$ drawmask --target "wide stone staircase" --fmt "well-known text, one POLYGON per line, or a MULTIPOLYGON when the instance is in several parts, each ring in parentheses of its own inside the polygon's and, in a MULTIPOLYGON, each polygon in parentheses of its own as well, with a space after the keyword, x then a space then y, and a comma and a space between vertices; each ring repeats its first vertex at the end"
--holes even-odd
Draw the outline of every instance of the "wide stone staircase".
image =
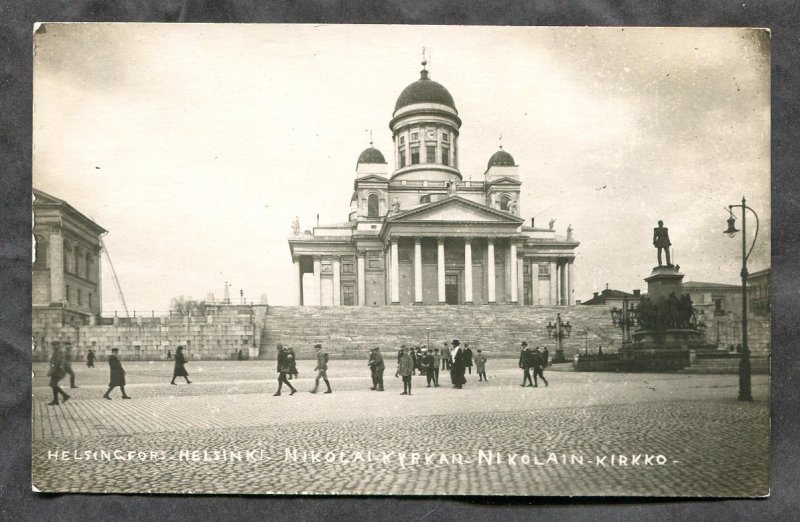
POLYGON ((378 307, 270 307, 264 320, 260 348, 261 357, 272 358, 276 356, 276 344, 293 347, 299 359, 313 356, 313 345, 320 342, 334 358, 366 358, 370 348, 376 346, 385 352, 396 351, 401 344, 414 345, 430 343, 431 347, 441 347, 443 342, 458 339, 463 343, 468 342, 473 351, 479 348, 496 357, 518 357, 520 342, 524 340, 533 346, 547 346, 552 355, 555 350, 555 340, 548 338, 547 323, 555 321, 557 313, 561 313, 562 321, 572 323, 572 335, 563 342, 567 358, 588 346, 590 351, 596 351, 598 344, 616 351, 621 343, 621 332, 611 324, 610 306, 515 306, 511 305, 411 306, 394 306, 378 307))

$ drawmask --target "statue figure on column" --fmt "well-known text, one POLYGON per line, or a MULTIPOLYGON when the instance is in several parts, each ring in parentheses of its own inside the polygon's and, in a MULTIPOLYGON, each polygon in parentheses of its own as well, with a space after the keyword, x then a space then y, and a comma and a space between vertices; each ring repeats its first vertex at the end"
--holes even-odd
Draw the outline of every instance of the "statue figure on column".
POLYGON ((572 234, 573 230, 574 229, 570 226, 572 225, 570 223, 567 228, 567 235, 566 239, 568 240, 572 240, 573 238, 572 234))
POLYGON ((292 232, 294 236, 300 236, 300 229, 299 220, 297 216, 296 215, 292 223, 292 232))
POLYGON ((508 212, 514 215, 519 215, 519 208, 516 199, 511 199, 510 203, 509 201, 508 212))
POLYGON ((556 219, 555 218, 551 218, 551 219, 549 222, 549 230, 554 230, 554 225, 556 221, 556 219))
POLYGON ((452 181, 447 183, 447 193, 448 197, 451 196, 456 195, 457 191, 457 183, 456 181, 452 181))
POLYGON ((396 196, 393 202, 391 209, 392 213, 398 213, 400 210, 400 204, 399 200, 396 196))
POLYGON ((668 233, 668 228, 663 226, 663 221, 659 220, 658 223, 658 227, 654 228, 653 240, 653 244, 657 249, 657 253, 658 267, 662 266, 662 258, 661 253, 664 249, 666 256, 666 266, 671 267, 672 265, 670 259, 670 248, 671 244, 668 233))

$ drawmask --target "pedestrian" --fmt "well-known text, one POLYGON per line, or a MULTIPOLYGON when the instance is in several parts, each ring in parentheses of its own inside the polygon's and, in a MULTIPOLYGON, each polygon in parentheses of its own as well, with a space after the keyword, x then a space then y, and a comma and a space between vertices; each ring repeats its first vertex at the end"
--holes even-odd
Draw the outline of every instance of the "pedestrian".
POLYGON ((398 368, 395 377, 402 376, 404 390, 400 395, 411 395, 412 382, 411 378, 413 370, 413 360, 407 348, 404 348, 398 364, 398 368))
POLYGON ((119 358, 118 357, 119 348, 112 348, 112 354, 108 360, 110 371, 110 378, 109 387, 103 398, 108 400, 112 400, 109 395, 113 388, 119 386, 122 393, 122 399, 131 399, 131 397, 126 394, 125 389, 126 381, 125 377, 126 373, 122 366, 119 358))
POLYGON ((482 353, 481 349, 477 349, 477 353, 475 361, 476 361, 476 370, 479 377, 479 381, 487 381, 485 370, 485 366, 487 359, 486 355, 482 353))
POLYGON ((436 382, 435 381, 434 370, 435 366, 433 354, 428 352, 427 350, 423 350, 422 364, 426 377, 427 383, 427 387, 431 387, 432 383, 435 387, 436 382))
POLYGON ((183 346, 178 346, 175 355, 175 361, 173 374, 172 379, 170 383, 172 385, 176 385, 175 380, 176 377, 184 377, 187 384, 191 384, 191 382, 188 378, 188 372, 185 367, 188 362, 183 352, 183 346))
POLYGON ((376 391, 384 391, 384 385, 383 376, 384 378, 385 365, 384 360, 378 346, 373 349, 374 356, 373 358, 374 364, 373 363, 374 370, 376 391))
POLYGON ((315 386, 311 393, 317 393, 320 379, 322 378, 328 389, 324 393, 328 394, 332 393, 332 391, 327 375, 328 354, 322 349, 322 344, 317 344, 313 347, 317 350, 317 364, 314 370, 318 372, 315 381, 315 386))
POLYGON ((50 366, 47 374, 50 378, 49 385, 52 389, 53 397, 52 401, 47 404, 50 405, 59 405, 59 395, 62 396, 65 404, 71 397, 59 387, 59 381, 65 376, 64 363, 64 355, 59 345, 55 345, 50 360, 50 366))
POLYGON ((66 375, 67 373, 70 377, 70 388, 74 389, 79 387, 75 383, 75 374, 72 368, 72 360, 71 345, 67 344, 64 351, 63 367, 66 375))
POLYGON ((546 368, 549 366, 549 351, 547 347, 544 347, 543 351, 542 352, 542 357, 543 367, 546 368))
POLYGON ((469 347, 469 343, 465 343, 464 347, 465 365, 470 375, 471 373, 471 369, 473 365, 473 352, 469 347))
POLYGON ((292 347, 287 347, 286 350, 287 354, 287 358, 289 370, 287 376, 288 380, 291 380, 299 375, 296 364, 296 358, 294 350, 292 347))
POLYGON ((89 348, 87 355, 87 367, 90 368, 94 368, 95 355, 93 350, 89 348))
POLYGON ((466 384, 465 371, 466 371, 464 351, 461 349, 459 340, 453 340, 451 354, 453 361, 451 367, 451 380, 455 389, 462 389, 464 384, 466 384))
POLYGON ((449 371, 451 366, 451 357, 450 350, 449 346, 447 342, 443 342, 443 347, 441 352, 442 368, 440 369, 449 371))
POLYGON ((439 348, 435 348, 433 353, 434 363, 434 387, 439 387, 439 379, 440 367, 442 359, 440 353, 439 348))
POLYGON ((412 347, 409 351, 411 359, 412 359, 412 375, 416 375, 416 370, 418 362, 417 363, 418 359, 416 354, 416 350, 412 347))
POLYGON ((377 384, 375 364, 375 347, 370 350, 368 361, 368 366, 370 370, 371 377, 372 383, 372 387, 369 389, 373 391, 377 390, 377 384))
POLYGON ((238 350, 237 359, 238 361, 242 361, 244 359, 243 354, 242 348, 238 350))
POLYGON ((290 352, 284 349, 283 345, 279 343, 276 347, 277 349, 277 361, 278 383, 278 391, 272 396, 280 396, 283 384, 286 384, 291 390, 290 395, 296 394, 296 390, 287 379, 287 374, 291 373, 290 352))
POLYGON ((167 359, 170 360, 172 359, 171 351, 169 350, 167 350, 167 359))
POLYGON ((534 369, 534 387, 538 387, 538 383, 537 376, 541 378, 544 382, 546 387, 548 386, 548 382, 543 374, 543 357, 539 347, 536 347, 535 351, 532 358, 533 362, 532 364, 534 369))
POLYGON ((533 384, 531 376, 530 369, 532 365, 532 355, 529 350, 527 342, 523 341, 521 344, 522 349, 520 353, 519 366, 523 371, 523 381, 520 387, 525 387, 527 382, 529 386, 533 387, 533 384))

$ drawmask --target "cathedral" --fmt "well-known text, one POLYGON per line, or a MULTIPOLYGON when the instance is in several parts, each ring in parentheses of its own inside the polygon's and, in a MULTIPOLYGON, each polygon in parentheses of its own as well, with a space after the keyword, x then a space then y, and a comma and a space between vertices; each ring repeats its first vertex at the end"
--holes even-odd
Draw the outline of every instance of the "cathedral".
POLYGON ((574 305, 574 260, 577 243, 568 227, 566 236, 556 234, 552 222, 544 228, 522 218, 519 168, 511 154, 500 147, 489 159, 481 181, 464 180, 459 165, 459 136, 462 123, 453 98, 445 87, 429 78, 425 60, 418 80, 407 86, 398 97, 389 126, 393 137, 392 172, 383 153, 371 145, 358 156, 353 192, 347 221, 314 227, 313 231, 301 233, 296 220, 289 244, 294 266, 295 305, 348 306, 494 304, 529 305, 574 305))

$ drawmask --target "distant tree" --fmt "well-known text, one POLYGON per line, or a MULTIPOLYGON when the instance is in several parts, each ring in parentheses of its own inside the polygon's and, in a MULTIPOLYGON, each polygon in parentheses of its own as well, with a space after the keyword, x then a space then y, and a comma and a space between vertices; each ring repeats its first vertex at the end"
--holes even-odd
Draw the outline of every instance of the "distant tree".
POLYGON ((170 311, 174 314, 180 316, 201 316, 205 315, 205 309, 206 305, 205 301, 200 301, 190 298, 192 297, 179 296, 171 300, 170 307, 170 311))

